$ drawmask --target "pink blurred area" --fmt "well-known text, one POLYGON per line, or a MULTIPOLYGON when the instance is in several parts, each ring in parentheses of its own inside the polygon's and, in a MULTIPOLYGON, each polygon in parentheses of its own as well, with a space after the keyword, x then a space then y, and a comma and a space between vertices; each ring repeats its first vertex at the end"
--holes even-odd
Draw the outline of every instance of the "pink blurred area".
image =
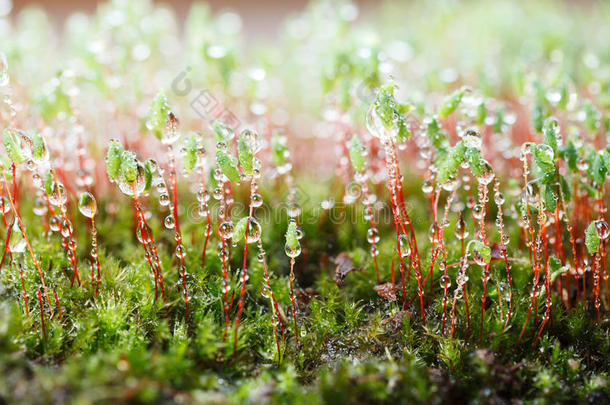
MULTIPOLYGON (((307 6, 308 0, 210 0, 206 1, 213 12, 231 10, 241 14, 245 31, 254 38, 269 39, 279 34, 282 22, 285 18, 300 12, 307 6)), ((92 0, 63 0, 59 1, 49 0, 45 1, 41 0, 36 1, 26 0, 13 0, 13 15, 26 7, 33 5, 39 6, 48 11, 55 21, 60 25, 69 14, 76 12, 92 13, 96 11, 97 5, 104 2, 92 0)), ((175 10, 178 17, 184 19, 194 1, 180 0, 176 1, 154 1, 158 4, 168 5, 175 10)), ((356 3, 363 3, 362 0, 356 3)))

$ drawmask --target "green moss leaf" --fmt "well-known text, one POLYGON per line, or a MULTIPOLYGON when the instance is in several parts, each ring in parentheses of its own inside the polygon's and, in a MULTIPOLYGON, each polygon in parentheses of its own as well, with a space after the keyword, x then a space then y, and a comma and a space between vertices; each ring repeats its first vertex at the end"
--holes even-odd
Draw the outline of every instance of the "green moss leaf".
POLYGON ((123 146, 117 139, 112 139, 110 142, 106 157, 106 163, 107 173, 109 177, 112 181, 116 180, 118 176, 120 170, 122 157, 124 150, 123 146))
POLYGON ((286 160, 289 153, 289 150, 286 144, 286 138, 278 133, 274 133, 272 140, 272 154, 274 163, 277 167, 286 164, 286 160))
POLYGON ((252 175, 253 171, 253 166, 254 152, 255 147, 254 143, 256 140, 256 134, 249 130, 245 130, 239 135, 238 142, 238 154, 239 162, 245 174, 252 175))
POLYGON ((121 157, 120 173, 127 182, 132 183, 136 180, 138 171, 138 162, 134 152, 124 150, 121 157))
POLYGON ((357 135, 354 134, 351 138, 348 145, 350 160, 355 171, 360 172, 364 171, 365 165, 365 160, 366 152, 364 147, 360 141, 357 135))
POLYGON ((595 220, 589 224, 586 230, 585 239, 585 243, 588 253, 591 254, 596 253, 599 249, 600 240, 597 234, 595 224, 595 220))
POLYGON ((459 167, 464 160, 467 148, 461 140, 449 151, 446 158, 439 162, 439 168, 437 176, 437 182, 440 184, 447 182, 450 178, 456 174, 459 167))
POLYGON ((285 235, 286 241, 286 245, 291 249, 297 249, 297 248, 299 244, 298 237, 297 238, 298 233, 296 221, 291 221, 288 223, 288 227, 285 235))
POLYGON ((14 130, 9 129, 5 129, 3 133, 3 140, 6 151, 11 160, 16 164, 20 164, 23 160, 23 156, 21 155, 20 146, 19 140, 17 135, 14 130))
POLYGON ((145 185, 143 193, 148 193, 150 190, 152 186, 153 172, 152 168, 151 159, 148 159, 144 164, 145 185))
POLYGON ((49 195, 52 193, 53 189, 54 180, 53 175, 51 171, 47 171, 44 176, 44 186, 46 194, 49 195))
POLYGON ((162 90, 160 90, 153 100, 150 107, 146 124, 147 128, 159 139, 161 139, 163 135, 163 131, 166 125, 167 116, 170 111, 166 96, 162 90))
POLYGON ((197 163, 198 157, 198 143, 196 135, 192 135, 188 137, 185 143, 185 150, 186 152, 184 158, 184 168, 187 173, 191 173, 195 167, 197 163))
POLYGON ((47 154, 47 150, 45 142, 43 136, 39 132, 35 131, 32 135, 32 156, 36 161, 40 161, 44 159, 46 154, 47 154))
POLYGON ((584 105, 583 109, 585 114, 585 119, 584 121, 585 127, 591 134, 595 134, 598 130, 600 126, 601 113, 600 113, 589 100, 584 105))
POLYGON ((245 218, 240 219, 235 226, 234 229, 232 240, 234 242, 239 242, 244 238, 248 221, 248 217, 243 217, 245 218))
POLYGON ((466 92, 467 88, 463 87, 453 92, 451 95, 450 95, 445 98, 441 104, 438 111, 438 115, 440 118, 444 118, 448 116, 454 112, 457 108, 461 102, 466 92))
POLYGON ((217 119, 212 122, 211 127, 214 134, 215 140, 217 142, 227 142, 234 138, 234 133, 233 129, 222 121, 217 119))
POLYGON ((448 137, 446 133, 442 129, 436 117, 432 117, 428 123, 426 130, 426 135, 434 147, 438 149, 441 148, 448 148, 448 137))
POLYGON ((240 178, 240 174, 237 168, 237 160, 222 150, 217 150, 216 153, 217 163, 219 164, 220 168, 223 173, 230 181, 235 182, 239 182, 240 178))
POLYGON ((543 173, 551 173, 555 172, 554 155, 553 149, 549 145, 543 144, 536 145, 532 145, 532 151, 535 163, 536 163, 543 173))
POLYGON ((558 147, 558 139, 559 125, 557 119, 552 116, 545 121, 543 129, 544 139, 544 143, 552 148, 553 152, 557 155, 558 147))

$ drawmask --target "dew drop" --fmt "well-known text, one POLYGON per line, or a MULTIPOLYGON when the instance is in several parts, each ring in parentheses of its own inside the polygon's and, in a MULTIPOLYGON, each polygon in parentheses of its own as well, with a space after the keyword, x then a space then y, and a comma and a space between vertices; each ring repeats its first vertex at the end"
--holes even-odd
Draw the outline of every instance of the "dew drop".
POLYGON ((607 239, 610 235, 610 227, 606 221, 601 220, 597 220, 596 222, 595 220, 595 228, 598 238, 603 240, 607 239))
POLYGON ((285 246, 285 252, 287 256, 294 259, 295 258, 299 256, 301 252, 301 247, 299 243, 297 243, 296 247, 292 248, 287 244, 285 246))
POLYGON ((251 205, 256 208, 256 207, 260 207, 263 203, 263 199, 261 195, 258 193, 254 193, 251 198, 251 205))
POLYGON ((80 195, 79 202, 79 210, 84 217, 93 218, 96 214, 97 210, 97 206, 96 201, 93 195, 89 192, 84 192, 80 195))

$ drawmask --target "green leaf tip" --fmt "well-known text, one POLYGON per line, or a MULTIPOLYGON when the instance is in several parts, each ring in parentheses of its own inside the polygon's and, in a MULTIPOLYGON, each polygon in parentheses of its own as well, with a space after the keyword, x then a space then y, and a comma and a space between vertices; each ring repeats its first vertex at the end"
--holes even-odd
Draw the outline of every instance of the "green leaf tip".
POLYGON ((150 107, 146 124, 147 128, 159 139, 162 138, 164 129, 166 125, 167 117, 170 111, 167 99, 164 92, 161 89, 156 95, 153 100, 150 107))
POLYGON ((227 154, 224 150, 218 149, 216 152, 216 156, 217 162, 220 168, 223 173, 230 181, 235 182, 239 182, 240 178, 240 174, 237 168, 237 159, 227 154))
POLYGON ((187 173, 191 173, 197 165, 198 157, 198 149, 199 147, 197 137, 196 135, 190 135, 186 140, 185 145, 184 168, 187 173))
POLYGON ((366 148, 362 144, 360 140, 355 133, 351 138, 348 145, 349 153, 350 160, 355 171, 360 172, 364 171, 365 166, 366 148))
POLYGON ((128 183, 132 183, 136 181, 138 172, 138 161, 134 152, 124 150, 121 157, 120 173, 123 177, 128 183))
POLYGON ((457 108, 461 102, 464 96, 469 90, 465 85, 445 98, 439 107, 438 114, 439 118, 445 118, 453 113, 457 108))
POLYGON ((238 142, 238 154, 239 162, 243 170, 246 175, 253 175, 253 169, 254 155, 256 151, 257 134, 253 131, 249 130, 245 130, 239 135, 238 142))
POLYGON ((23 162, 23 157, 20 150, 20 143, 19 139, 15 130, 9 129, 5 129, 3 132, 3 140, 6 151, 9 157, 15 164, 19 164, 23 162))
POLYGON ((292 220, 290 220, 288 224, 288 227, 285 235, 286 241, 286 246, 293 250, 298 248, 299 244, 298 237, 298 231, 296 221, 292 220))
POLYGON ((589 254, 594 254, 599 250, 600 240, 597 234, 595 221, 592 221, 589 225, 586 230, 585 237, 585 245, 589 254))
POLYGON ((106 164, 107 172, 108 176, 111 181, 115 181, 119 175, 124 148, 122 144, 116 139, 112 139, 109 144, 109 145, 106 157, 106 164))

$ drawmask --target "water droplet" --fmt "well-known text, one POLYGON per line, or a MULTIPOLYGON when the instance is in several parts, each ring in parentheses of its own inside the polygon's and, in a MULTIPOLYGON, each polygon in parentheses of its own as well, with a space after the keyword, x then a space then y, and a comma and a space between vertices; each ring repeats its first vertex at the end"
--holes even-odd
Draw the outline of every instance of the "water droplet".
POLYGON ((486 266, 487 264, 487 262, 484 258, 482 254, 475 248, 474 247, 472 252, 473 254, 473 259, 475 262, 476 263, 481 266, 486 266))
POLYGON ((495 202, 498 206, 504 204, 505 200, 504 196, 503 195, 501 192, 496 192, 494 196, 494 200, 495 202))
POLYGON ((364 210, 363 216, 366 221, 370 221, 373 217, 373 208, 369 206, 367 206, 364 210))
POLYGON ((439 280, 441 288, 443 288, 443 289, 451 287, 451 280, 449 276, 445 275, 442 275, 439 280))
POLYGON ((247 239, 248 243, 255 243, 259 241, 261 237, 262 231, 260 223, 253 217, 251 218, 250 218, 248 230, 247 239))
POLYGON ((588 168, 589 167, 588 163, 584 157, 579 157, 577 160, 577 167, 581 172, 585 172, 588 168))
POLYGON ((89 192, 84 192, 80 195, 79 202, 79 209, 82 215, 89 218, 93 218, 96 214, 97 210, 97 206, 96 201, 93 195, 89 192))
POLYGON ((52 192, 49 196, 49 200, 52 204, 56 206, 60 206, 64 205, 67 201, 68 197, 67 192, 64 185, 60 183, 55 183, 52 188, 52 192))
POLYGON ((52 217, 51 218, 49 224, 50 229, 55 232, 59 231, 61 227, 60 225, 61 223, 59 216, 55 215, 52 217))
POLYGON ((480 132, 474 129, 468 129, 464 134, 463 138, 464 144, 468 147, 479 149, 481 148, 482 142, 482 138, 480 132))
POLYGON ((265 257, 265 253, 264 251, 260 251, 257 256, 257 260, 262 263, 264 261, 265 257))
POLYGON ((69 220, 63 220, 61 223, 61 233, 64 238, 68 238, 71 234, 72 232, 72 228, 71 224, 69 220))
POLYGON ((429 194, 433 192, 433 186, 430 180, 425 180, 422 185, 422 190, 424 194, 429 194))
POLYGON ((477 179, 479 183, 480 184, 485 186, 489 184, 493 179, 495 175, 492 167, 488 162, 484 160, 482 163, 482 173, 477 179))
POLYGON ((322 209, 329 210, 333 208, 334 206, 334 200, 333 198, 329 198, 327 199, 322 201, 321 204, 322 209))
POLYGON ((453 178, 451 178, 440 186, 446 191, 450 192, 454 191, 457 187, 458 183, 457 179, 453 178))
POLYGON ((0 200, 0 211, 2 214, 6 214, 10 211, 11 207, 10 202, 7 197, 2 197, 0 200))
POLYGON ((222 236, 225 240, 232 238, 234 229, 232 222, 228 221, 224 221, 220 226, 220 232, 222 236))
POLYGON ((287 243, 285 246, 285 252, 287 256, 291 258, 295 258, 299 256, 301 252, 301 247, 299 243, 295 246, 297 247, 291 248, 287 243))
POLYGON ((460 216, 457 223, 456 224, 454 232, 456 237, 460 240, 464 240, 468 237, 469 233, 466 229, 466 224, 461 214, 460 215, 460 216))
POLYGON ((161 206, 168 206, 170 202, 170 199, 168 194, 161 194, 159 197, 159 202, 161 206))
POLYGON ((167 229, 173 229, 175 226, 175 220, 173 216, 171 214, 167 216, 164 221, 164 224, 167 229))
POLYGON ((610 227, 606 221, 601 220, 597 220, 596 222, 595 220, 595 227, 598 238, 603 240, 607 239, 610 235, 610 227))
POLYGON ((117 182, 120 190, 127 196, 134 196, 134 190, 136 194, 139 195, 143 193, 146 187, 146 171, 144 167, 141 163, 137 163, 137 171, 136 178, 134 182, 128 182, 124 177, 122 173, 119 174, 119 177, 117 182))
POLYGON ((480 204, 475 204, 472 209, 474 219, 480 220, 482 218, 483 212, 483 206, 480 204))
POLYGON ((22 233, 17 221, 14 221, 13 227, 11 231, 11 234, 9 242, 9 247, 11 252, 16 253, 21 253, 25 251, 26 245, 26 241, 22 233))
POLYGON ((409 256, 411 252, 411 249, 407 235, 403 234, 402 233, 399 237, 400 255, 404 258, 409 256))
POLYGON ((379 254, 379 250, 377 246, 378 245, 372 245, 370 249, 370 252, 371 256, 375 257, 376 256, 379 254))
POLYGON ((293 202, 290 202, 287 208, 287 213, 290 218, 294 218, 299 216, 301 212, 301 210, 297 203, 293 202))
POLYGON ((251 198, 251 205, 256 208, 256 207, 260 207, 263 203, 263 199, 261 195, 258 193, 254 193, 251 198))
POLYGON ((378 243, 380 239, 377 228, 373 227, 367 230, 367 241, 372 244, 377 243, 378 243))

